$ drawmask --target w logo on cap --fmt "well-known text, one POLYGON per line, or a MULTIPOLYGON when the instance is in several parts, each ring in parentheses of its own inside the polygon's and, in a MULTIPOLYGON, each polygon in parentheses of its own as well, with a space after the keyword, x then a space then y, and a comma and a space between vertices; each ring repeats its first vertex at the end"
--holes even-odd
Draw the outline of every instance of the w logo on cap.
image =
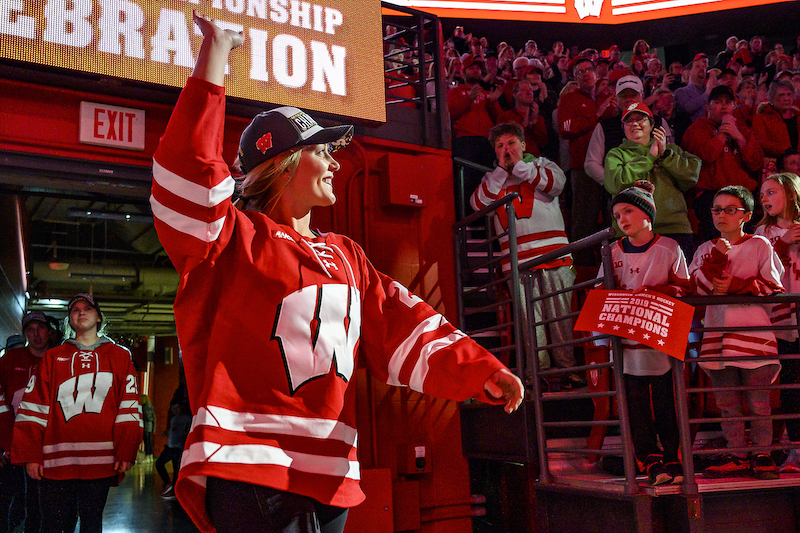
POLYGON ((261 136, 256 142, 256 146, 264 155, 267 151, 273 147, 272 137, 272 133, 270 132, 261 136))

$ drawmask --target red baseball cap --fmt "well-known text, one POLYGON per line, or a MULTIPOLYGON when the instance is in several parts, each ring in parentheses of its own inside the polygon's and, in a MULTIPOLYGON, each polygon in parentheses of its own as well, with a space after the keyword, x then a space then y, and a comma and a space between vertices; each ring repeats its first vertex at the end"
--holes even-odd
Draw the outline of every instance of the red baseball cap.
POLYGON ((470 56, 462 61, 463 69, 465 70, 474 64, 479 64, 484 69, 484 62, 481 58, 474 56, 470 56))
POLYGON ((623 114, 622 118, 623 122, 630 114, 635 113, 641 113, 647 115, 651 119, 653 119, 653 114, 651 110, 642 102, 638 102, 629 105, 623 114))

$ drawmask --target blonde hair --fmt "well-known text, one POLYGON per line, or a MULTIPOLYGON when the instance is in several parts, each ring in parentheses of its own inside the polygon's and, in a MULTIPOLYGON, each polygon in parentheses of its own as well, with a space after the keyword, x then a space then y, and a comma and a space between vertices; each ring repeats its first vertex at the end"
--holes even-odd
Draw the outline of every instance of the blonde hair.
MULTIPOLYGON (((285 172, 289 172, 290 178, 294 175, 299 165, 302 146, 298 146, 279 154, 258 165, 238 180, 237 186, 241 202, 237 202, 238 207, 259 211, 268 215, 278 202, 288 184, 289 180, 283 181, 279 179, 285 172)), ((239 166, 238 157, 234 166, 239 166)))
MULTIPOLYGON (((768 180, 773 180, 783 188, 786 198, 785 212, 790 220, 794 222, 800 220, 800 177, 794 173, 788 172, 773 174, 764 179, 761 185, 768 180)), ((758 225, 777 225, 777 217, 771 216, 765 211, 763 217, 758 225)))

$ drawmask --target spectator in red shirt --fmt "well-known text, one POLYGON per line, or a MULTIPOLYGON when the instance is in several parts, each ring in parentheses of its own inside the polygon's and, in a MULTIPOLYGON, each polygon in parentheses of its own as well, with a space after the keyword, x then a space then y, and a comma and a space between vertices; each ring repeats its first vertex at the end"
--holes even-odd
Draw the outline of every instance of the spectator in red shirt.
POLYGON ((790 80, 777 80, 770 85, 768 96, 769 103, 759 107, 758 111, 753 118, 753 131, 766 157, 778 157, 789 149, 800 149, 800 137, 798 133, 800 129, 800 110, 793 107, 795 96, 795 88, 790 80))
POLYGON ((539 103, 534 99, 534 91, 530 83, 526 79, 516 83, 513 95, 515 107, 500 114, 497 120, 498 124, 513 122, 522 126, 524 131, 525 151, 537 157, 541 156, 541 148, 547 144, 548 136, 544 117, 540 113, 539 103))
MULTIPOLYGON (((468 57, 463 62, 465 83, 451 89, 448 94, 448 107, 453 125, 453 156, 469 160, 487 167, 492 167, 495 156, 494 151, 488 140, 489 131, 494 125, 501 110, 498 101, 503 91, 498 88, 490 93, 484 90, 479 84, 486 73, 483 61, 474 57, 468 57)), ((457 197, 457 204, 459 219, 467 213, 466 191, 473 191, 479 184, 484 172, 469 169, 464 170, 464 188, 457 197)))
MULTIPOLYGON (((607 98, 599 108, 595 102, 596 75, 594 62, 587 58, 578 58, 573 62, 572 71, 578 85, 578 89, 563 96, 558 106, 558 124, 560 136, 569 141, 570 163, 570 180, 572 191, 581 191, 573 196, 572 213, 572 242, 591 234, 599 230, 598 215, 604 212, 603 205, 603 187, 586 174, 584 170, 584 162, 591 137, 598 120, 616 100, 607 98)), ((595 267, 597 262, 593 250, 585 250, 574 255, 574 265, 595 267)))
POLYGON ((693 201, 693 207, 700 224, 698 240, 704 242, 718 236, 714 227, 710 211, 716 191, 727 185, 740 185, 751 191, 755 190, 759 184, 751 175, 760 171, 763 160, 763 152, 755 137, 743 121, 737 120, 733 113, 734 95, 728 86, 720 85, 711 90, 709 96, 707 116, 699 118, 688 128, 682 139, 684 149, 700 157, 702 165, 693 201))

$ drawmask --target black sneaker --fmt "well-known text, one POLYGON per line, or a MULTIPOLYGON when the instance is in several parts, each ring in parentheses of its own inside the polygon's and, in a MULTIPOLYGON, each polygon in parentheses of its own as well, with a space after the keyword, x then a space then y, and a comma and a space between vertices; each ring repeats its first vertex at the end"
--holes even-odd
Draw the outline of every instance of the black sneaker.
POLYGON ((665 468, 665 466, 660 456, 656 455, 649 455, 645 461, 645 471, 648 477, 649 484, 652 486, 656 486, 671 483, 673 478, 665 468))
POLYGON ((736 477, 749 476, 751 471, 749 462, 745 459, 734 455, 727 454, 716 464, 705 468, 703 475, 707 478, 715 478, 736 477))
POLYGON ((780 476, 776 464, 769 454, 763 453, 752 455, 750 459, 750 466, 752 475, 755 479, 766 480, 770 480, 779 479, 780 476))

